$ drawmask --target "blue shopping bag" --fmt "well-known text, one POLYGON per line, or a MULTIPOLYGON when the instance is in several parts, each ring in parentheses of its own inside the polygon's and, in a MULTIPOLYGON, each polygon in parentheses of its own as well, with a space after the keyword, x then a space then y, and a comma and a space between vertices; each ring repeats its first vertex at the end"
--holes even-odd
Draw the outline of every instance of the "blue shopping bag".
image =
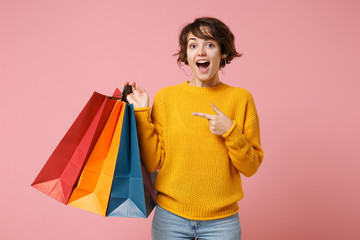
POLYGON ((155 191, 152 182, 155 176, 155 175, 147 172, 141 163, 137 135, 134 108, 132 104, 126 104, 125 109, 122 128, 118 154, 115 169, 111 191, 107 211, 107 216, 128 217, 144 218, 148 217, 155 206, 155 191))

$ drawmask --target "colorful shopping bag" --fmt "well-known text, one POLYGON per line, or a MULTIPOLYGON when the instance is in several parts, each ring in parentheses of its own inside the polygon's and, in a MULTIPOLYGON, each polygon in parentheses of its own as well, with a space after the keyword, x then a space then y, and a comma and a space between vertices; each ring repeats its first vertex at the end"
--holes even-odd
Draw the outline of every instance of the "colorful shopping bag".
POLYGON ((94 92, 92 96, 67 132, 54 151, 32 184, 32 186, 59 201, 66 204, 79 178, 81 172, 85 163, 93 149, 97 140, 99 137, 114 106, 117 101, 96 92, 94 92))
POLYGON ((120 97, 126 101, 126 93, 131 93, 131 86, 127 86, 127 90, 122 93, 117 89, 111 98, 95 92, 43 168, 34 182, 33 186, 62 202, 103 216, 146 217, 151 213, 155 205, 155 193, 152 183, 155 175, 150 175, 141 164, 136 129, 136 123, 133 105, 120 101, 120 97))
POLYGON ((138 217, 147 218, 155 206, 155 193, 152 184, 151 178, 149 174, 142 166, 140 159, 139 148, 136 129, 136 124, 133 105, 128 103, 125 108, 121 137, 117 159, 107 213, 107 216, 134 217, 138 217))
POLYGON ((74 190, 69 200, 68 204, 103 216, 106 216, 106 212, 112 184, 116 161, 118 155, 124 112, 126 104, 118 100, 93 150, 85 166, 81 175, 77 186, 74 190))

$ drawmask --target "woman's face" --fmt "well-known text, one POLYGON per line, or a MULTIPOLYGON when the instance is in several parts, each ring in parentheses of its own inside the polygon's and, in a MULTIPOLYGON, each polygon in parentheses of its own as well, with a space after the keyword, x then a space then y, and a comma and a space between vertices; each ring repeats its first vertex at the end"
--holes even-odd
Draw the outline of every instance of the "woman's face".
POLYGON ((216 83, 219 81, 218 77, 218 73, 222 57, 226 57, 221 55, 221 50, 219 44, 214 40, 206 40, 199 38, 195 36, 190 32, 187 39, 187 60, 190 67, 194 75, 194 80, 196 81, 200 80, 202 82, 207 81, 216 83))

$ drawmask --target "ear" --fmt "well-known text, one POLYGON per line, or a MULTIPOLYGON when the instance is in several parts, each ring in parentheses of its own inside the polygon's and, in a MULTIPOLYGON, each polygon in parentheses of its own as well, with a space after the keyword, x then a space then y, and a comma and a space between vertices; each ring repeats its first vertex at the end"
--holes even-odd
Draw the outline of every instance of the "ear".
POLYGON ((227 58, 228 54, 226 53, 225 53, 221 55, 221 58, 222 60, 227 58))

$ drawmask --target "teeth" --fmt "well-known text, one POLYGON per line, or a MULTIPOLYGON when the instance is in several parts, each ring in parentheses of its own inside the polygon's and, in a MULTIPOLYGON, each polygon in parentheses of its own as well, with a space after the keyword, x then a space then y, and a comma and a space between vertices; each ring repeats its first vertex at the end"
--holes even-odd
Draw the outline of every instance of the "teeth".
POLYGON ((209 61, 203 61, 201 60, 196 63, 200 63, 200 64, 208 62, 209 61))

